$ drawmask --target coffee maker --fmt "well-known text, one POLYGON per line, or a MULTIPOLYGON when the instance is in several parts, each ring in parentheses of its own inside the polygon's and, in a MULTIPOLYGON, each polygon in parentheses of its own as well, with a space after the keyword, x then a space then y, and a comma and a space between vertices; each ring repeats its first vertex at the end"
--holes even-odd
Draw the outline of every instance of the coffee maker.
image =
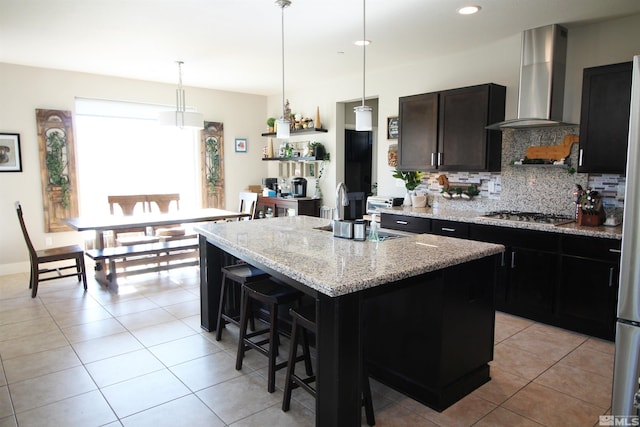
POLYGON ((291 195, 295 198, 306 197, 307 181, 305 178, 297 177, 291 178, 291 195))

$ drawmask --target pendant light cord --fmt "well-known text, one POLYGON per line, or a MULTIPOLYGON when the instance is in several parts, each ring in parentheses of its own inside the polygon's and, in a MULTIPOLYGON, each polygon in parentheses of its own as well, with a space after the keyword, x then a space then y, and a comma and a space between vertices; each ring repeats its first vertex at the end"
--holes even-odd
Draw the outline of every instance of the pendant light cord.
POLYGON ((363 86, 362 105, 364 108, 365 104, 365 86, 366 64, 366 43, 367 45, 366 36, 366 0, 363 0, 363 41, 362 39, 363 45, 363 86))
POLYGON ((289 119, 285 117, 285 109, 286 111, 285 102, 285 58, 284 60, 285 54, 285 48, 284 37, 285 39, 284 30, 284 10, 288 5, 282 1, 281 6, 281 35, 282 69, 282 113, 283 111, 282 117, 284 120, 289 119))

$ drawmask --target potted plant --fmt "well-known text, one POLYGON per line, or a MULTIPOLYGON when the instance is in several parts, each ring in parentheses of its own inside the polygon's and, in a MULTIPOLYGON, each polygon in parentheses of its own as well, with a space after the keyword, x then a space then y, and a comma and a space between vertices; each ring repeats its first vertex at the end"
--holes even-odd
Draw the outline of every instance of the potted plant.
POLYGON ((269 117, 266 122, 266 125, 267 123, 269 133, 273 133, 276 119, 272 117, 269 117))
POLYGON ((401 179, 405 182, 405 187, 407 191, 403 205, 406 206, 411 206, 411 196, 416 187, 421 184, 421 181, 425 174, 419 171, 400 171, 396 166, 393 176, 394 178, 401 179))
POLYGON ((326 155, 325 149, 322 143, 318 142, 311 142, 309 145, 310 150, 312 154, 311 155, 317 160, 325 160, 325 153, 326 155))

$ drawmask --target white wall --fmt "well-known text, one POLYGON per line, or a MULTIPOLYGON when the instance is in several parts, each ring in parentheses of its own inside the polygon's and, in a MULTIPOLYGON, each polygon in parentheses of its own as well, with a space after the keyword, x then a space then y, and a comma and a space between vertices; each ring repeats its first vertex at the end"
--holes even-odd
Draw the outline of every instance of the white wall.
MULTIPOLYGON (((175 105, 175 85, 171 85, 71 72, 20 66, 0 63, 0 133, 20 133, 23 173, 0 173, 0 275, 21 271, 28 271, 28 253, 21 235, 14 207, 14 201, 18 200, 22 202, 27 225, 36 248, 45 248, 45 237, 52 237, 53 247, 83 242, 78 232, 54 233, 45 233, 36 122, 35 109, 54 109, 74 111, 75 97, 99 98, 169 105, 175 105)), ((238 201, 237 194, 251 184, 259 184, 266 171, 265 162, 261 162, 263 141, 259 134, 264 131, 266 100, 264 96, 252 95, 185 87, 187 103, 203 113, 205 120, 223 122, 225 143, 225 192, 226 208, 236 210, 238 201), (237 136, 248 138, 248 153, 234 153, 234 140, 237 136)))

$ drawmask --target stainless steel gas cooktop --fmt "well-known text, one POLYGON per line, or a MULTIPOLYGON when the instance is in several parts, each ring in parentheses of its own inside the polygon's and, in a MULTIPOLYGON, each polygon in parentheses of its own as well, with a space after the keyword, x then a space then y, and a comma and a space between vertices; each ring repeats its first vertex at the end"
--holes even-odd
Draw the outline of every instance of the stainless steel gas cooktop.
POLYGON ((564 215, 551 214, 535 212, 528 212, 505 210, 500 211, 495 211, 487 213, 483 217, 488 218, 499 219, 511 221, 528 222, 555 225, 566 224, 575 221, 575 218, 564 215))

